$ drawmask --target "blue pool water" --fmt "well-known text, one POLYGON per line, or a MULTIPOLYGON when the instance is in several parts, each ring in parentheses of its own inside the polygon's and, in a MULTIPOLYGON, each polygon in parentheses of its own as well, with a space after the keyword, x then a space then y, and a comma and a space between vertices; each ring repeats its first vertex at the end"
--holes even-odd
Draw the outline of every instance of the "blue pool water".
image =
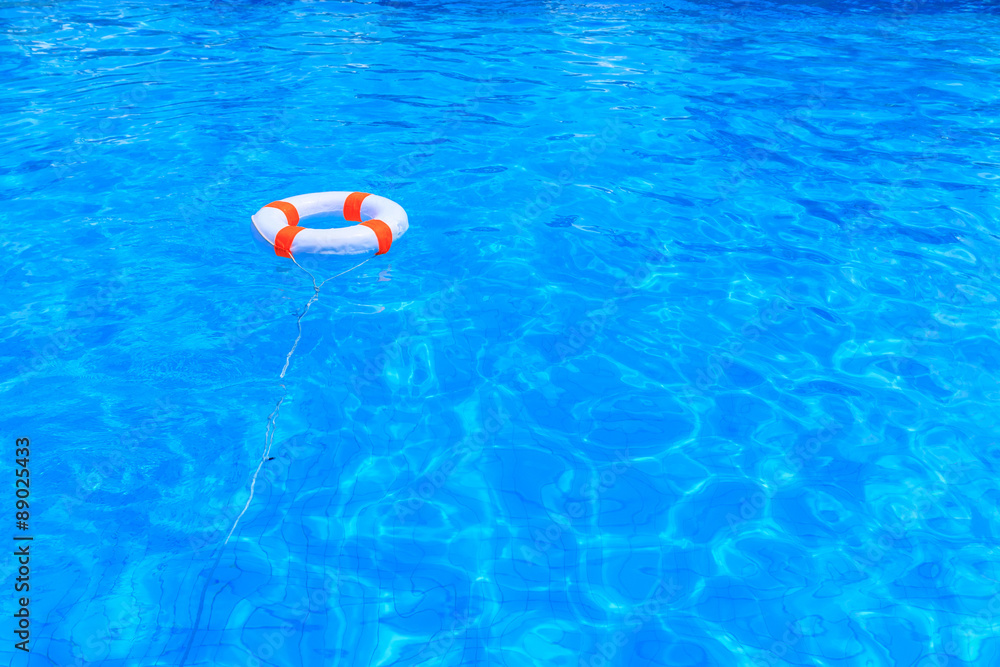
MULTIPOLYGON (((31 654, 13 649, 15 562, 2 561, 2 663, 72 666, 705 665, 994 666, 1000 658, 998 233, 1000 13, 992 2, 688 1, 583 4, 566 2, 94 2, 3 3, 0 185, 4 194, 2 370, 4 471, 14 470, 14 438, 31 437, 31 654), (279 379, 313 289, 309 275, 252 243, 248 216, 273 199, 322 190, 365 190, 405 206, 412 228, 388 253, 327 284, 302 320, 302 340, 279 379), (271 448, 247 508, 251 480, 269 441, 271 448), (268 417, 284 397, 269 437, 268 417)), ((13 473, 4 481, 4 540, 14 536, 13 473)))

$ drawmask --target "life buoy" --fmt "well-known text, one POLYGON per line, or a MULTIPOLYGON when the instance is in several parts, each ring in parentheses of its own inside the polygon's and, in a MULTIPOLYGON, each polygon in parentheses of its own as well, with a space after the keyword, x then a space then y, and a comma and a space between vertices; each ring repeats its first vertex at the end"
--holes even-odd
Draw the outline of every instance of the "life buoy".
POLYGON ((403 236, 408 228, 408 219, 403 207, 384 197, 362 192, 335 191, 298 195, 269 203, 252 216, 252 226, 255 236, 272 247, 278 256, 290 258, 304 254, 335 255, 384 254, 389 250, 393 242, 403 236), (325 229, 307 227, 299 223, 332 215, 342 215, 345 221, 359 223, 351 226, 325 229))

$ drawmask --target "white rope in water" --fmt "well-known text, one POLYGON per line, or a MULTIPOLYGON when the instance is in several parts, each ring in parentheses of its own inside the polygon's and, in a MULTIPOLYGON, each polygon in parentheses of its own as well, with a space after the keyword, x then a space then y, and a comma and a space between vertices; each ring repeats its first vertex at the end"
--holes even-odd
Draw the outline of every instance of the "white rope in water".
MULTIPOLYGON (((250 494, 246 504, 231 528, 224 542, 218 547, 216 556, 203 588, 198 609, 188 642, 180 662, 179 667, 186 665, 188 656, 194 644, 194 638, 199 626, 204 607, 204 601, 209 587, 213 581, 213 575, 224 553, 224 549, 234 532, 241 518, 247 511, 254 496, 255 485, 260 471, 263 465, 267 461, 273 441, 276 421, 281 406, 287 395, 287 387, 282 383, 283 394, 268 418, 268 423, 265 435, 265 449, 260 462, 251 479, 250 494)), ((313 283, 314 293, 301 314, 297 317, 298 334, 294 343, 286 358, 284 366, 279 377, 283 380, 289 366, 291 358, 295 351, 302 335, 302 320, 312 304, 318 299, 321 287, 329 281, 352 271, 365 264, 371 257, 343 272, 325 280, 317 286, 315 277, 292 257, 293 262, 309 275, 313 283)))
MULTIPOLYGON (((264 463, 268 460, 272 445, 276 426, 276 422, 281 406, 287 395, 286 385, 282 383, 283 394, 268 418, 268 422, 265 434, 265 448, 260 461, 251 479, 250 494, 245 506, 236 519, 223 544, 227 544, 241 519, 249 507, 254 495, 256 481, 264 463)), ((292 357, 301 339, 302 333, 302 320, 311 306, 319 297, 321 288, 328 282, 358 268, 368 262, 372 257, 366 259, 357 265, 325 280, 318 285, 313 274, 299 265, 295 258, 291 257, 292 261, 310 277, 313 283, 314 293, 297 319, 298 334, 286 358, 285 363, 278 379, 284 379, 292 357)))

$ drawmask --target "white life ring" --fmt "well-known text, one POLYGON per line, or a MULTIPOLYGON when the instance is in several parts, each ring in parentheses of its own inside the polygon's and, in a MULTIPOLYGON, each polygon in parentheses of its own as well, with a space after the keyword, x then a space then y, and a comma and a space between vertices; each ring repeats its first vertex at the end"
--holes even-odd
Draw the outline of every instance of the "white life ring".
POLYGON ((269 203, 252 216, 252 227, 256 237, 272 247, 278 256, 290 258, 302 254, 337 255, 383 254, 408 230, 408 219, 403 207, 384 197, 361 192, 334 191, 299 195, 269 203), (345 221, 360 223, 346 227, 322 229, 306 227, 300 224, 312 218, 328 217, 332 215, 342 215, 345 221))

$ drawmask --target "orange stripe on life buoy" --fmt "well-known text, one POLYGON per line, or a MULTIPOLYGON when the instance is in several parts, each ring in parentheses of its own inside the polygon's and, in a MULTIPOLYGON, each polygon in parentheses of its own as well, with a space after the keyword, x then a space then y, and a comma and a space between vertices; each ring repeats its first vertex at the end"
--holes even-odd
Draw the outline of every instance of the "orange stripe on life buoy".
POLYGON ((295 236, 306 228, 293 225, 289 225, 279 230, 275 237, 274 246, 276 255, 288 258, 292 258, 291 250, 292 242, 295 236))
POLYGON ((376 219, 360 222, 361 225, 370 228, 376 234, 379 245, 379 249, 376 255, 384 254, 390 249, 392 241, 392 233, 390 227, 383 221, 376 219))
POLYGON ((362 192, 352 192, 346 199, 344 203, 343 210, 344 220, 351 222, 361 222, 362 218, 360 212, 362 201, 370 194, 362 192))
POLYGON ((281 210, 285 214, 288 224, 289 225, 294 226, 298 224, 300 218, 297 210, 293 204, 279 200, 270 203, 265 206, 275 208, 281 210))

